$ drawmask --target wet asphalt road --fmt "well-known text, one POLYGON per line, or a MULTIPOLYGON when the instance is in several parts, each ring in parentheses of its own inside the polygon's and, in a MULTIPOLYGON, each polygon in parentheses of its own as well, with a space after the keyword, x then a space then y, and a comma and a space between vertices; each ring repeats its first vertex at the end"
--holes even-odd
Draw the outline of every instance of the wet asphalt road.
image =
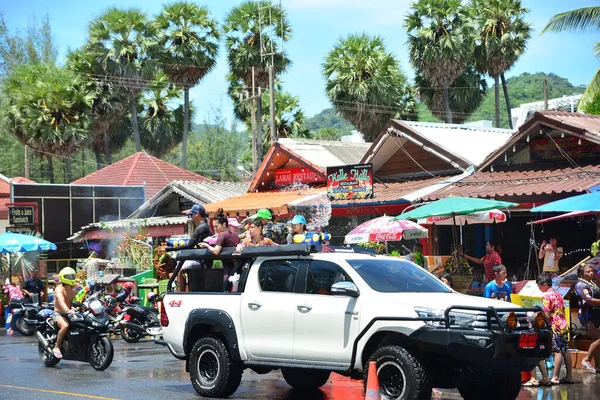
MULTIPOLYGON (((114 339, 115 355, 112 365, 105 371, 95 371, 86 363, 62 360, 55 368, 47 368, 40 361, 37 352, 37 341, 34 337, 8 336, 3 328, 0 332, 0 399, 39 400, 62 399, 125 399, 138 400, 157 399, 198 400, 202 398, 196 394, 191 384, 183 362, 173 358, 167 350, 147 340, 134 344, 129 344, 119 339, 114 339)), ((246 370, 240 388, 230 399, 315 400, 363 400, 362 382, 332 374, 329 382, 320 390, 309 395, 297 393, 286 384, 279 372, 262 375, 246 370)), ((600 397, 600 375, 576 373, 575 379, 578 383, 574 385, 545 388, 523 388, 517 400, 592 400, 600 397)), ((435 399, 461 399, 459 393, 453 389, 434 392, 435 399)))

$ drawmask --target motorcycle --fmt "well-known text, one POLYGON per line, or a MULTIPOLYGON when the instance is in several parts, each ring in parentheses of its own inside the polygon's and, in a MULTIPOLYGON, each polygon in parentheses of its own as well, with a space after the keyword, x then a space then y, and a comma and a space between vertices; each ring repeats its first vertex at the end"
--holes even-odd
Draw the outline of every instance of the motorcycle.
POLYGON ((131 296, 130 293, 125 291, 114 297, 110 296, 104 296, 104 305, 109 318, 109 328, 108 330, 109 334, 120 335, 121 333, 121 324, 119 323, 122 319, 121 314, 129 307, 139 303, 139 297, 131 296))
MULTIPOLYGON (((104 370, 109 367, 113 360, 114 350, 112 342, 107 335, 109 320, 105 310, 95 293, 83 304, 74 302, 75 312, 66 315, 70 324, 69 330, 61 345, 61 351, 65 360, 88 362, 96 370, 104 370)), ((52 352, 56 342, 59 329, 51 317, 39 323, 36 332, 38 343, 38 353, 43 363, 47 366, 55 366, 62 360, 55 357, 52 352)))
POLYGON ((47 308, 47 305, 44 307, 31 303, 27 303, 22 299, 15 299, 10 302, 12 310, 8 317, 8 322, 13 329, 15 329, 23 335, 28 336, 33 336, 36 328, 36 324, 29 323, 28 320, 35 320, 37 315, 42 309, 47 308))
POLYGON ((157 337, 162 335, 162 329, 160 322, 159 314, 158 310, 154 307, 159 300, 159 296, 152 292, 148 294, 148 301, 153 304, 153 307, 147 307, 139 305, 132 305, 124 309, 122 313, 114 321, 121 325, 121 336, 127 343, 135 343, 145 336, 157 337))

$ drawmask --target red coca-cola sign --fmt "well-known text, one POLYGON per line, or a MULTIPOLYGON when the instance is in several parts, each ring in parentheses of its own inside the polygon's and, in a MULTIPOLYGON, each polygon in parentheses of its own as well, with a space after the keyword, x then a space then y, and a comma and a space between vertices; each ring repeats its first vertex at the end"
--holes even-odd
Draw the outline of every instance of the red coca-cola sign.
POLYGON ((313 171, 307 168, 288 168, 284 169, 279 169, 275 171, 275 185, 288 185, 298 183, 307 183, 324 182, 323 178, 313 171))
POLYGON ((400 241, 403 235, 403 232, 396 233, 392 233, 388 232, 389 233, 377 233, 373 239, 373 241, 379 242, 392 241, 400 241))

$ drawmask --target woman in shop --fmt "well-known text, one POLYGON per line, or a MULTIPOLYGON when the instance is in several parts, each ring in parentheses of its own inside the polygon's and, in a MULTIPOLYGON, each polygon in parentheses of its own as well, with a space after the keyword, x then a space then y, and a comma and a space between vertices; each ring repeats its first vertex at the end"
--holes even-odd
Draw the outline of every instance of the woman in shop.
POLYGON ((589 333, 592 337, 594 341, 590 346, 588 352, 581 362, 582 367, 587 371, 591 373, 595 373, 600 372, 600 356, 600 333, 598 329, 600 326, 600 289, 594 281, 596 273, 591 266, 583 264, 578 269, 578 281, 575 286, 575 290, 578 297, 579 307, 579 318, 582 324, 587 324, 589 333), (596 369, 592 366, 591 361, 593 356, 595 360, 596 369))
POLYGON ((466 259, 479 264, 483 264, 484 268, 484 274, 486 282, 490 282, 494 280, 495 276, 493 268, 494 266, 502 264, 502 260, 500 256, 498 244, 491 240, 486 243, 486 255, 481 258, 477 258, 464 254, 463 255, 466 259))

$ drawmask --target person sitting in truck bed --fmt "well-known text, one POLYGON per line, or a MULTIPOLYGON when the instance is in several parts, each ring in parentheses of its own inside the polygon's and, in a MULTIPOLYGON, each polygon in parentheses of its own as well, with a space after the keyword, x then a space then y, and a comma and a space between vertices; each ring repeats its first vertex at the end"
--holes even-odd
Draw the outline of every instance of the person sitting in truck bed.
POLYGON ((269 246, 278 245, 274 241, 268 238, 262 236, 263 223, 259 220, 253 220, 250 224, 248 232, 249 232, 250 238, 245 239, 240 243, 238 244, 236 249, 238 252, 242 252, 243 248, 249 246, 269 246))
MULTIPOLYGON (((220 208, 217 212, 213 221, 213 226, 218 235, 215 244, 211 245, 205 242, 201 242, 198 247, 207 249, 215 255, 219 255, 224 247, 236 247, 240 242, 238 235, 229 229, 229 221, 222 208, 220 208)), ((225 279, 230 276, 237 260, 222 260, 225 275, 225 279)))

